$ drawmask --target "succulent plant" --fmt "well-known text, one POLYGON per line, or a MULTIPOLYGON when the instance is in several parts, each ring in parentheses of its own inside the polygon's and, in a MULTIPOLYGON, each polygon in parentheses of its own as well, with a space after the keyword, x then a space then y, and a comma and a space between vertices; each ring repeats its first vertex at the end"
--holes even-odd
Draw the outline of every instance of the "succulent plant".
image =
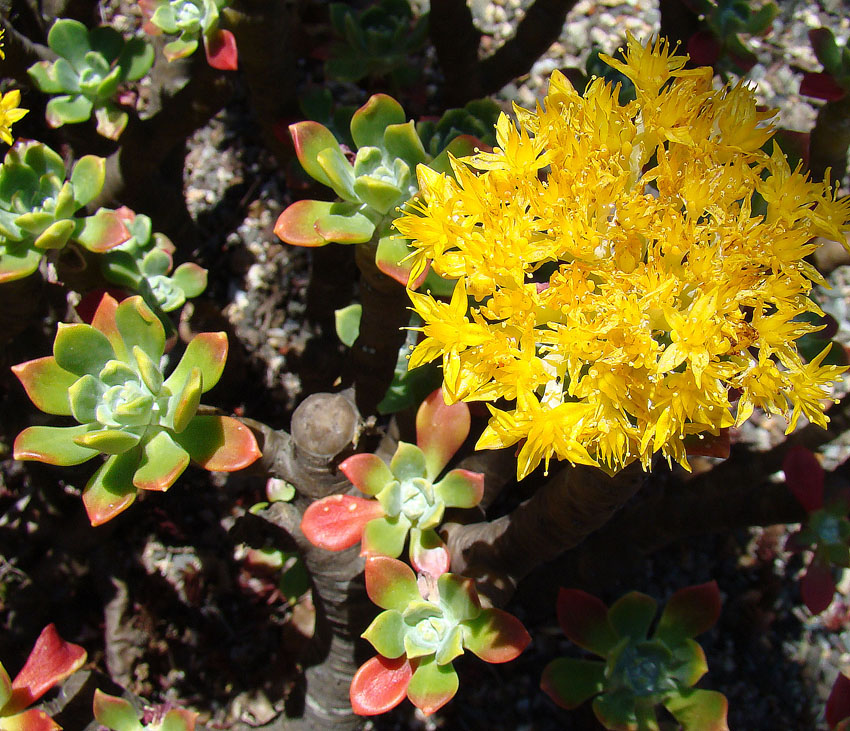
POLYGON ((720 596, 716 582, 681 589, 670 598, 651 636, 649 632, 655 618, 657 603, 650 597, 637 591, 626 594, 608 608, 596 597, 576 589, 561 589, 558 599, 558 620, 567 637, 582 648, 605 659, 601 661, 579 658, 559 658, 547 664, 540 686, 558 705, 572 710, 594 696, 593 709, 598 720, 608 729, 619 731, 647 731, 658 728, 654 707, 660 702, 687 731, 727 731, 727 700, 721 693, 692 687, 708 671, 702 648, 692 638, 708 629, 717 621, 720 611, 720 596))
POLYGON ((303 533, 313 544, 328 550, 342 550, 361 542, 361 553, 368 556, 383 555, 395 558, 401 554, 409 534, 409 558, 418 571, 437 576, 448 570, 450 559, 447 548, 434 529, 440 524, 446 507, 470 508, 478 505, 483 495, 483 475, 462 469, 451 470, 437 483, 437 477, 468 435, 470 424, 468 407, 463 403, 445 405, 442 390, 438 388, 423 402, 417 413, 417 445, 400 442, 389 466, 373 453, 357 454, 343 461, 338 467, 361 492, 376 499, 369 499, 348 495, 333 495, 314 502, 305 511, 301 525, 303 533))
POLYGON ((146 74, 152 65, 154 56, 153 47, 142 38, 132 38, 126 41, 119 32, 109 26, 101 26, 90 30, 77 20, 61 19, 55 22, 48 34, 48 45, 59 57, 55 62, 41 61, 30 67, 27 72, 41 91, 53 95, 46 107, 46 118, 51 127, 84 122, 95 112, 98 133, 111 139, 117 139, 127 124, 128 115, 117 106, 113 100, 122 83, 138 80, 146 74))
POLYGON ((778 7, 772 2, 759 4, 757 11, 749 0, 686 0, 685 4, 703 21, 704 27, 689 39, 687 50, 694 63, 701 65, 727 65, 733 70, 739 73, 748 71, 757 61, 756 56, 749 50, 741 39, 741 34, 750 35, 763 35, 768 32, 778 12, 778 7))
POLYGON ((835 37, 829 28, 822 27, 809 30, 809 40, 817 58, 823 67, 823 72, 809 72, 805 73, 800 85, 800 93, 809 96, 829 101, 836 101, 845 97, 850 91, 850 43, 840 47, 836 41, 835 37))
POLYGON ((0 728, 9 731, 53 731, 60 728, 43 710, 28 708, 49 690, 63 681, 83 665, 86 659, 86 651, 80 646, 64 641, 57 632, 53 624, 48 624, 40 634, 25 664, 13 681, 0 663, 0 728))
POLYGON ((219 27, 220 11, 227 6, 227 0, 140 0, 140 5, 147 20, 145 31, 152 35, 163 33, 180 36, 166 44, 163 50, 165 57, 170 61, 188 56, 195 52, 202 39, 207 59, 211 67, 221 70, 236 70, 238 63, 238 57, 235 38, 231 32, 219 27))
POLYGON ((124 222, 131 236, 127 241, 112 249, 100 258, 101 268, 106 279, 141 295, 149 306, 157 312, 170 312, 182 306, 188 298, 195 297, 202 293, 207 284, 207 270, 191 262, 181 264, 172 273, 175 245, 162 233, 152 233, 151 219, 143 214, 136 214, 125 206, 115 211, 124 222))
POLYGON ((359 715, 373 715, 390 710, 406 697, 427 715, 434 712, 450 700, 456 692, 460 682, 451 662, 467 650, 487 662, 498 663, 511 661, 528 646, 530 637, 520 622, 505 611, 493 608, 482 609, 473 580, 459 575, 444 573, 438 578, 424 577, 420 584, 413 572, 406 564, 388 557, 369 557, 366 563, 365 575, 367 592, 371 600, 385 611, 378 615, 362 635, 380 653, 358 669, 351 683, 350 692, 352 707, 359 715))
POLYGON ((127 508, 135 499, 138 490, 167 491, 192 460, 209 470, 234 471, 253 463, 260 454, 251 431, 232 417, 198 413, 201 394, 210 390, 220 379, 227 353, 226 333, 204 333, 194 336, 172 374, 166 379, 160 367, 166 340, 162 323, 138 295, 119 303, 105 294, 90 324, 60 324, 54 344, 54 354, 12 367, 36 407, 48 413, 75 417, 78 427, 32 426, 20 433, 14 443, 15 459, 34 460, 61 466, 80 464, 101 453, 109 455, 84 488, 83 501, 92 525, 102 524, 127 508))
POLYGON ((153 720, 147 723, 143 723, 134 707, 125 699, 107 694, 97 688, 94 693, 93 706, 94 718, 98 723, 112 731, 194 731, 198 714, 183 708, 156 709, 153 720))
POLYGON ((456 138, 460 136, 470 136, 478 140, 482 147, 492 147, 496 144, 495 129, 501 110, 498 104, 490 99, 471 100, 462 108, 449 109, 437 120, 421 120, 416 123, 416 130, 429 154, 435 157, 456 138))
POLYGON ((304 170, 317 181, 333 189, 341 200, 334 202, 311 200, 297 201, 284 210, 276 222, 275 233, 287 244, 314 247, 333 242, 344 244, 376 242, 375 260, 379 269, 403 284, 408 284, 409 264, 404 261, 409 252, 407 243, 390 229, 398 208, 419 192, 415 166, 421 163, 440 171, 449 172, 449 153, 459 156, 472 153, 476 140, 467 136, 456 137, 434 158, 426 152, 412 122, 405 122, 405 114, 398 102, 384 94, 375 94, 353 114, 350 127, 352 137, 358 148, 352 163, 336 138, 324 125, 311 121, 300 122, 290 126, 297 156, 304 170))
POLYGON ((105 174, 105 159, 89 155, 78 160, 67 177, 65 165, 61 157, 46 145, 36 142, 19 143, 9 150, 0 169, 0 282, 23 278, 36 271, 44 254, 51 249, 61 249, 71 240, 94 252, 104 252, 120 244, 130 236, 118 215, 113 211, 101 208, 92 216, 75 217, 76 213, 99 194, 103 186, 105 174))
POLYGON ((787 486, 808 513, 808 518, 799 531, 789 537, 788 548, 795 550, 809 549, 814 552, 800 581, 801 596, 806 607, 815 615, 825 611, 832 602, 836 588, 832 567, 850 568, 850 521, 847 516, 849 507, 846 496, 840 496, 828 504, 824 503, 824 470, 814 454, 805 447, 794 445, 788 451, 782 464, 787 486))
POLYGON ((418 78, 419 69, 410 63, 410 58, 424 46, 428 33, 428 13, 416 18, 407 0, 378 0, 362 10, 358 10, 345 3, 332 3, 330 7, 330 20, 338 39, 331 45, 325 67, 326 76, 337 81, 356 82, 364 78, 388 79, 395 88, 407 87, 418 78))

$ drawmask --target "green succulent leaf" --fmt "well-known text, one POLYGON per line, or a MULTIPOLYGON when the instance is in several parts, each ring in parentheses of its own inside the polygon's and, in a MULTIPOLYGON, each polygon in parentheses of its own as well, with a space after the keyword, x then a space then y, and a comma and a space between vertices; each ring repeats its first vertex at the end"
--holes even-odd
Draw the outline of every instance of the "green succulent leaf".
POLYGON ((400 657, 405 652, 404 641, 405 631, 407 626, 401 613, 396 610, 387 610, 377 616, 361 636, 372 644, 375 649, 380 655, 392 659, 400 657))
POLYGON ((721 609, 721 599, 717 583, 713 581, 700 585, 687 587, 676 592, 668 601, 664 609, 654 636, 671 646, 684 639, 693 637, 706 631, 717 622, 721 609))
POLYGON ((365 577, 367 593, 371 601, 383 609, 395 609, 399 611, 405 610, 411 602, 421 601, 421 595, 419 591, 415 576, 410 568, 402 562, 383 556, 372 556, 366 559, 365 577))
POLYGON ((92 431, 77 437, 76 442, 82 446, 87 447, 101 453, 113 455, 124 453, 136 446, 140 441, 139 435, 131 432, 114 429, 106 429, 98 431, 92 431))
POLYGON ((541 689, 558 705, 567 709, 574 709, 595 695, 602 692, 605 684, 605 663, 601 661, 572 658, 558 658, 548 664, 544 670, 541 682, 541 689))
POLYGON ((612 605, 608 612, 608 619, 611 625, 620 637, 628 637, 633 641, 638 641, 646 639, 657 609, 657 602, 650 597, 639 592, 630 592, 619 599, 612 605))
POLYGON ((95 473, 86 485, 83 494, 83 503, 90 521, 93 526, 105 523, 130 506, 136 497, 137 491, 133 483, 133 475, 138 465, 140 457, 139 448, 117 455, 111 456, 95 473))
POLYGON ((728 707, 727 699, 719 692, 707 690, 687 688, 681 690, 665 699, 664 705, 683 727, 685 731, 728 731, 727 719, 728 707))
POLYGON ((318 161, 318 155, 324 150, 330 148, 339 148, 339 143, 332 133, 323 125, 312 121, 305 121, 290 125, 289 130, 292 137, 298 159, 304 169, 309 175, 320 183, 328 187, 332 187, 332 182, 318 161))
POLYGON ((404 110, 396 100, 385 94, 375 94, 353 115, 351 123, 351 135, 358 148, 369 146, 383 148, 384 134, 389 125, 406 123, 404 110))
POLYGON ((386 128, 383 140, 386 151, 390 157, 399 159, 404 161, 410 170, 415 170, 417 164, 426 163, 429 158, 419 136, 416 131, 413 120, 403 124, 390 125, 386 128))
POLYGON ((15 440, 13 451, 16 460, 34 460, 58 466, 70 466, 80 464, 92 458, 98 453, 96 450, 79 445, 76 439, 97 427, 90 425, 68 427, 32 426, 20 433, 15 440))
POLYGON ((82 95, 67 95, 53 96, 47 103, 46 112, 46 119, 51 127, 57 128, 67 124, 81 123, 89 119, 94 105, 92 101, 82 95))
POLYGON ((172 415, 172 420, 174 431, 179 433, 185 430, 197 412, 203 388, 201 369, 195 366, 185 382, 182 390, 172 396, 169 411, 172 415))
POLYGON ((33 241, 33 246, 37 249, 43 250, 50 249, 59 249, 65 246, 74 232, 76 227, 74 221, 66 219, 53 222, 33 241))
POLYGON ((70 182, 73 190, 75 202, 81 207, 86 205, 101 193, 105 179, 105 159, 90 154, 79 159, 73 168, 70 178, 70 182))
POLYGON ((144 728, 138 719, 138 715, 130 703, 122 698, 107 694, 96 688, 93 703, 93 712, 96 722, 114 731, 143 731, 144 728))
POLYGON ((475 587, 474 579, 454 574, 447 573, 440 576, 437 580, 437 584, 440 600, 440 604, 446 616, 455 622, 462 622, 473 619, 481 613, 481 606, 475 587))
POLYGON ((199 333, 188 344, 182 358, 173 372, 165 381, 165 386, 173 393, 181 392, 195 368, 199 369, 201 374, 202 392, 207 392, 217 384, 221 377, 226 361, 228 349, 227 334, 223 332, 199 333))
POLYGON ((90 50, 89 32, 85 25, 75 20, 69 19, 60 19, 55 22, 48 33, 48 45, 57 55, 65 58, 78 70, 83 68, 86 53, 90 50))
POLYGON ((76 380, 77 376, 60 367, 53 356, 47 356, 12 366, 12 370, 23 386, 29 397, 37 408, 47 413, 59 415, 70 415, 72 411, 69 396, 69 390, 76 380))
POLYGON ((189 453, 173 440, 167 431, 162 430, 144 444, 142 456, 132 480, 134 486, 140 489, 165 491, 170 487, 188 466, 190 460, 189 453))
POLYGON ((128 351, 132 354, 134 347, 139 347, 149 358, 158 364, 164 352, 165 334, 161 321, 144 302, 141 297, 131 297, 121 302, 115 312, 115 319, 116 325, 128 351))
POLYGON ((54 343, 54 356, 58 366, 78 376, 89 374, 97 376, 107 362, 115 357, 113 348, 106 336, 100 331, 89 325, 60 323, 54 343))
POLYGON ((403 515, 394 518, 380 517, 369 521, 364 528, 361 543, 361 554, 368 556, 387 556, 395 558, 402 553, 410 526, 410 521, 403 515))
POLYGON ((464 622, 464 646, 485 662, 500 663, 511 661, 524 651, 531 639, 521 622, 514 616, 500 609, 488 608, 482 610, 477 616, 464 622))
POLYGON ((610 731, 632 731, 638 728, 638 722, 635 698, 629 690, 623 690, 605 693, 596 697, 593 702, 593 710, 598 720, 610 731))
POLYGON ((400 481, 408 480, 425 477, 427 469, 425 455, 418 446, 404 442, 400 442, 390 464, 390 470, 396 479, 400 481))
POLYGON ((356 303, 340 309, 335 310, 335 327, 336 333, 341 342, 348 347, 352 347, 359 336, 360 322, 362 314, 362 305, 356 303))
POLYGON ((407 694, 412 703, 426 714, 431 714, 447 703, 456 693, 459 686, 458 676, 451 664, 438 665, 433 658, 425 658, 419 664, 414 672, 407 689, 407 694))

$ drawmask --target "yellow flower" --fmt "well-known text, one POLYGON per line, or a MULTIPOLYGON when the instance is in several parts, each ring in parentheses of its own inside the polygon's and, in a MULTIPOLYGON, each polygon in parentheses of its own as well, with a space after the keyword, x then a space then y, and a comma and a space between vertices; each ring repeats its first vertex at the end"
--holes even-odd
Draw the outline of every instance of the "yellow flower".
POLYGON ((21 96, 19 90, 13 90, 5 94, 0 94, 0 140, 11 146, 14 142, 11 132, 11 125, 18 121, 27 114, 29 110, 18 108, 21 96))
POLYGON ((0 28, 0 60, 5 60, 5 53, 3 49, 3 44, 4 46, 3 40, 5 32, 5 28, 0 28))
POLYGON ((814 183, 798 168, 792 171, 778 146, 769 155, 761 149, 772 135, 771 112, 758 112, 752 90, 743 85, 712 90, 710 70, 685 70, 686 57, 675 55, 662 39, 643 47, 630 36, 624 61, 607 60, 634 81, 638 100, 621 105, 616 90, 597 78, 580 97, 561 73, 553 74, 547 96, 537 110, 517 110, 517 125, 501 117, 496 150, 453 161, 455 179, 419 168, 421 195, 397 220, 397 229, 412 242, 419 271, 428 266, 458 284, 449 304, 425 294, 409 293, 425 336, 410 357, 411 368, 441 357, 450 399, 502 401, 476 447, 497 448, 519 443, 518 478, 555 458, 616 471, 636 459, 647 468, 656 452, 687 467, 686 438, 743 422, 755 407, 786 416, 792 430, 801 416, 824 425, 822 402, 842 368, 822 365, 825 352, 806 364, 798 353, 797 341, 814 328, 798 316, 820 310, 808 295, 821 276, 803 258, 812 252, 816 235, 843 241, 850 224, 850 199, 839 199, 830 183, 814 183))

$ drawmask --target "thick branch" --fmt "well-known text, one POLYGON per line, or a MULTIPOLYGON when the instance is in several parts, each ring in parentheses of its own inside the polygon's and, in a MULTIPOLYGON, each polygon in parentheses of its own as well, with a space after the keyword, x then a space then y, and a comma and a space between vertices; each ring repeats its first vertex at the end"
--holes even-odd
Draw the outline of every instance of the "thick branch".
POLYGON ((512 80, 529 73, 533 65, 559 37, 563 28, 568 12, 574 7, 576 0, 535 0, 528 10, 523 20, 518 23, 515 35, 492 55, 481 62, 481 96, 486 96, 497 92, 512 80))
POLYGON ((461 106, 471 99, 480 98, 482 94, 478 53, 480 33, 474 26, 472 14, 465 0, 432 0, 430 5, 429 22, 430 39, 435 51, 444 79, 443 93, 445 106, 450 107, 461 106))
POLYGON ((493 521, 462 526, 453 524, 446 527, 446 538, 452 557, 452 571, 478 578, 478 591, 494 604, 505 604, 519 581, 540 564, 577 545, 606 522, 643 484, 645 477, 636 463, 612 478, 592 467, 567 467, 547 482, 530 498, 508 515, 493 521))

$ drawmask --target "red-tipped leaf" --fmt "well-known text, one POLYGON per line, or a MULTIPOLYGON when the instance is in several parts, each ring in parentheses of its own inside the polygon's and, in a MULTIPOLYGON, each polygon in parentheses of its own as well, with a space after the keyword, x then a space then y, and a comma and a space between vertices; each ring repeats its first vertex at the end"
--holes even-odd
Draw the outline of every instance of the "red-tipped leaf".
POLYGON ((416 422, 417 444, 425 454, 427 475, 431 481, 435 479, 468 436, 470 427, 469 407, 463 402, 447 405, 441 388, 431 393, 423 402, 417 412, 416 422))
POLYGON ((827 72, 805 72, 800 84, 800 94, 826 101, 836 101, 842 99, 847 94, 847 90, 840 86, 831 74, 827 72))
POLYGON ((786 483, 789 489, 801 505, 810 513, 823 507, 824 470, 814 454, 808 449, 799 445, 794 445, 788 451, 783 461, 783 470, 785 474, 786 483))
POLYGON ((4 708, 4 713, 10 713, 27 707, 39 699, 44 693, 64 680, 83 665, 86 659, 86 651, 80 646, 67 642, 60 637, 52 622, 43 629, 25 664, 12 683, 12 696, 4 708))
POLYGON ((583 648, 603 657, 617 644, 618 638, 608 619, 608 609, 600 599, 581 590, 560 588, 557 602, 557 614, 559 623, 565 634, 571 641, 583 648))
POLYGON ((207 61, 211 67, 220 70, 236 70, 238 66, 238 55, 235 37, 230 31, 220 29, 204 37, 204 44, 207 61))
POLYGON ((175 441, 188 451, 192 460, 205 469, 212 471, 235 471, 247 467, 261 456, 256 440, 250 429, 235 418, 215 415, 199 415, 194 418, 183 432, 174 435, 175 441))
POLYGON ((492 663, 501 663, 511 661, 524 651, 532 639, 521 622, 514 616, 500 609, 490 608, 484 610, 475 618, 464 623, 464 646, 484 661, 492 663))
POLYGON ((353 711, 359 715, 375 715, 387 712, 396 706, 405 698, 413 670, 405 655, 395 659, 388 659, 378 655, 365 663, 356 671, 350 686, 350 700, 353 711))
POLYGON ((407 565, 395 559, 384 556, 371 556, 366 559, 365 574, 365 580, 367 593, 371 601, 383 609, 396 609, 403 612, 411 602, 422 599, 414 573, 407 565))
POLYGON ((376 455, 369 453, 360 453, 347 458, 339 466, 340 470, 357 489, 367 495, 375 496, 396 479, 387 464, 376 455))
POLYGON ((341 551, 360 542, 364 526, 370 521, 384 514, 383 508, 378 501, 347 495, 333 495, 312 503, 305 511, 301 523, 301 529, 307 539, 314 545, 330 551, 341 551))
POLYGON ((668 643, 677 643, 683 639, 696 636, 706 631, 717 622, 721 611, 721 599, 719 589, 715 580, 704 584, 687 587, 676 592, 668 601, 663 611, 654 636, 668 643))

